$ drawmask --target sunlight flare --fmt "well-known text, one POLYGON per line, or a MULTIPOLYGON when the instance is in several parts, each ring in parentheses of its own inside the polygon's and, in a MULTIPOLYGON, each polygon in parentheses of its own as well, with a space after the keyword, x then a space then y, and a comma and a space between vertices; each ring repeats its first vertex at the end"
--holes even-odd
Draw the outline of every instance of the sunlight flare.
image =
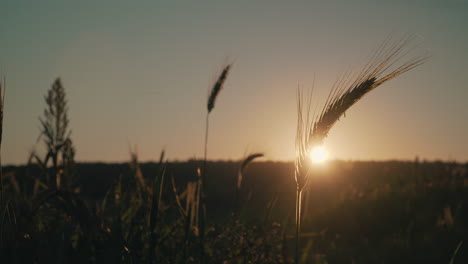
POLYGON ((313 164, 314 163, 322 163, 326 161, 328 157, 328 153, 324 147, 322 146, 315 146, 317 147, 313 147, 310 152, 310 158, 313 164))

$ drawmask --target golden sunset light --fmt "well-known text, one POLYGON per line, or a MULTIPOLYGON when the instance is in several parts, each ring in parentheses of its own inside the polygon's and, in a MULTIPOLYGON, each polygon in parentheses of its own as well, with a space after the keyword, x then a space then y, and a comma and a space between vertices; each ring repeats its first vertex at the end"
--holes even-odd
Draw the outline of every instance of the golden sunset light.
POLYGON ((322 146, 315 146, 317 147, 313 147, 310 152, 310 158, 312 162, 313 163, 318 164, 323 163, 327 160, 328 156, 328 153, 326 149, 322 146))
POLYGON ((56 1, 4 1, 0 9, 0 263, 147 263, 213 264, 222 263, 294 264, 375 263, 468 263, 468 88, 468 0, 423 1, 347 0, 307 1, 138 1, 112 0, 56 1))

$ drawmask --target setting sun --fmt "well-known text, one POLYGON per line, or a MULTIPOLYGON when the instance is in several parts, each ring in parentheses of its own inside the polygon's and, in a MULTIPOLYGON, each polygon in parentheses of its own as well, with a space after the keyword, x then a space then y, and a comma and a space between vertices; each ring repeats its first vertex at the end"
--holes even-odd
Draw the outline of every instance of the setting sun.
POLYGON ((312 149, 310 153, 310 158, 313 163, 322 163, 327 160, 328 154, 325 148, 321 146, 317 146, 312 149))

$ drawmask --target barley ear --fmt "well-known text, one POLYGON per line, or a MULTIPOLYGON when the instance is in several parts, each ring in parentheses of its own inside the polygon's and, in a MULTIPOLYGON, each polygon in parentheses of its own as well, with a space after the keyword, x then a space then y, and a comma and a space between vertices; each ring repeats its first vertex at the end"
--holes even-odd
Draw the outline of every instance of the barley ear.
POLYGON ((316 121, 309 128, 309 133, 305 139, 307 141, 306 146, 321 144, 323 140, 328 134, 333 125, 341 118, 348 109, 368 93, 384 83, 424 63, 429 59, 428 55, 415 56, 401 63, 402 58, 409 55, 415 47, 410 44, 413 39, 413 36, 409 36, 397 41, 392 41, 388 37, 373 55, 370 60, 352 82, 348 80, 353 80, 346 75, 342 76, 335 84, 330 93, 322 111, 316 118, 316 121))

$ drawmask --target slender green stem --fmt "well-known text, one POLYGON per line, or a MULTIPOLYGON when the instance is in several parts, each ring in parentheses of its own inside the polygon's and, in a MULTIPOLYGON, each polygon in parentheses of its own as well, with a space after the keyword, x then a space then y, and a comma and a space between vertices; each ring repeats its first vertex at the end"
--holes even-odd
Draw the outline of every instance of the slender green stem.
POLYGON ((295 259, 295 263, 298 264, 300 263, 300 241, 299 234, 300 236, 301 216, 301 206, 302 194, 302 190, 298 188, 297 187, 296 196, 296 241, 295 259))

